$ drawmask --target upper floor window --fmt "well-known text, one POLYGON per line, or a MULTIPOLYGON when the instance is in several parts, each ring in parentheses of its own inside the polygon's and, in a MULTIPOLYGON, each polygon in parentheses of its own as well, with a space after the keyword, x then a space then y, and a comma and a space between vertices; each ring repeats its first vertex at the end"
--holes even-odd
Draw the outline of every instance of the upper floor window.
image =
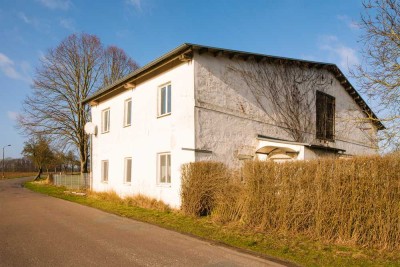
POLYGON ((316 137, 319 139, 329 140, 334 141, 335 119, 335 98, 323 92, 317 91, 316 94, 316 137))
POLYGON ((130 99, 126 99, 124 105, 124 126, 129 126, 131 125, 132 115, 132 100, 130 99))
POLYGON ((110 128, 110 110, 109 108, 102 111, 101 128, 102 133, 104 133, 109 132, 110 128))
POLYGON ((171 182, 171 157, 170 153, 160 153, 162 154, 158 154, 158 183, 161 184, 170 184, 171 182))
POLYGON ((158 93, 158 116, 161 116, 166 115, 171 113, 171 84, 167 84, 160 87, 159 86, 158 93))

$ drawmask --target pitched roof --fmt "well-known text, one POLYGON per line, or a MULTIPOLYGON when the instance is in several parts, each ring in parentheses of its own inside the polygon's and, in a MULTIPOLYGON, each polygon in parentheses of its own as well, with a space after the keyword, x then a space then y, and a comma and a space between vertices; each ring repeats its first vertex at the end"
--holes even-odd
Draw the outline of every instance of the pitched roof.
POLYGON ((102 88, 92 95, 83 100, 82 103, 85 104, 105 96, 122 87, 127 83, 155 69, 160 67, 160 65, 165 64, 175 59, 183 61, 187 59, 187 56, 191 59, 191 54, 195 51, 201 54, 204 53, 212 53, 216 56, 220 55, 224 55, 230 58, 241 58, 246 60, 252 58, 260 60, 263 59, 272 62, 291 62, 315 68, 325 69, 331 72, 338 80, 344 88, 365 113, 373 122, 379 130, 385 129, 385 127, 375 114, 341 71, 335 64, 305 60, 283 57, 233 50, 188 43, 184 43, 174 49, 124 77, 118 80, 112 84, 102 88))

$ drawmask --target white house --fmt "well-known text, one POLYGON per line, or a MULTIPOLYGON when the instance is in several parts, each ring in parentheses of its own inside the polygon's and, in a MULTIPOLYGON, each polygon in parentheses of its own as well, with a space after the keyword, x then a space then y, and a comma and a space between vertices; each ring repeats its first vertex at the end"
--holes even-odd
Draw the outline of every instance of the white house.
POLYGON ((181 186, 180 167, 185 163, 206 160, 222 161, 230 166, 239 166, 240 162, 257 158, 277 161, 315 158, 326 155, 344 157, 355 155, 373 154, 377 152, 377 131, 385 128, 335 64, 331 64, 276 57, 191 44, 183 44, 84 100, 83 104, 90 104, 93 124, 97 125, 98 131, 92 137, 92 188, 97 191, 113 190, 123 196, 142 194, 161 200, 175 207, 180 206, 180 190, 181 186))

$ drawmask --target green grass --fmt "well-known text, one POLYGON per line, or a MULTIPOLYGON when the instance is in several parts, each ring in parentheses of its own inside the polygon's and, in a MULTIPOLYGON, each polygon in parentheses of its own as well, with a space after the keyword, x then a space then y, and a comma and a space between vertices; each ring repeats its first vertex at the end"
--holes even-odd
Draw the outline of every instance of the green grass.
POLYGON ((206 217, 201 218, 197 218, 185 216, 176 211, 164 212, 136 207, 127 205, 120 201, 114 201, 97 199, 90 196, 80 196, 64 193, 65 188, 48 185, 41 183, 29 182, 24 185, 33 191, 92 207, 111 213, 125 217, 153 224, 183 233, 192 235, 220 243, 258 253, 265 256, 292 262, 299 265, 308 266, 400 266, 400 251, 384 252, 346 246, 334 245, 297 236, 265 235, 267 234, 247 231, 233 226, 225 226, 215 223, 206 217))

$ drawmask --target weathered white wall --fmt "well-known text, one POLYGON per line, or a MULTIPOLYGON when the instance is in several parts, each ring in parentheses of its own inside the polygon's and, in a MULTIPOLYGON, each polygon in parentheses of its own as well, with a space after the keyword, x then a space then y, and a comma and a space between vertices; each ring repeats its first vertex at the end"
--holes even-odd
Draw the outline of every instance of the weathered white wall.
POLYGON ((194 148, 194 99, 193 76, 193 65, 191 61, 180 65, 139 85, 134 89, 130 89, 110 99, 92 107, 92 121, 100 128, 97 136, 93 138, 93 189, 97 191, 106 191, 113 190, 123 196, 131 196, 137 194, 143 194, 163 201, 175 207, 180 206, 180 191, 181 185, 180 168, 183 163, 194 161, 194 152, 182 150, 182 148, 194 148), (172 104, 171 115, 157 118, 157 90, 159 86, 169 82, 172 86, 172 104), (157 154, 161 152, 171 152, 171 186, 157 185, 157 154), (128 127, 123 127, 124 109, 124 101, 132 97, 132 124, 128 127), (101 111, 110 107, 110 132, 102 134, 100 129, 101 121, 101 111), (125 157, 132 157, 132 184, 124 184, 124 161, 125 157), (101 160, 109 160, 109 179, 108 183, 101 182, 101 160))
MULTIPOLYGON (((196 147, 212 151, 212 154, 196 153, 196 160, 217 160, 222 161, 233 167, 241 162, 237 158, 237 154, 254 153, 259 145, 256 138, 258 134, 289 140, 291 139, 287 132, 273 122, 259 106, 252 92, 245 82, 235 70, 243 67, 244 61, 239 62, 240 59, 230 59, 226 57, 217 57, 207 54, 195 54, 195 86, 196 108, 195 112, 196 120, 196 147)), ((369 123, 361 125, 355 122, 354 117, 365 117, 359 107, 331 74, 326 72, 327 80, 332 79, 332 84, 327 87, 325 92, 335 97, 336 101, 336 133, 335 142, 330 142, 329 146, 347 150, 346 153, 355 155, 377 153, 373 146, 377 144, 367 138, 367 134, 359 128, 371 128, 372 136, 376 136, 376 129, 369 123)), ((310 143, 319 144, 320 142, 315 139, 315 128, 314 132, 309 134, 310 143)), ((313 158, 318 154, 308 150, 304 157, 313 158)), ((315 121, 315 114, 309 119, 315 121)), ((268 109, 268 103, 264 106, 268 109)))

